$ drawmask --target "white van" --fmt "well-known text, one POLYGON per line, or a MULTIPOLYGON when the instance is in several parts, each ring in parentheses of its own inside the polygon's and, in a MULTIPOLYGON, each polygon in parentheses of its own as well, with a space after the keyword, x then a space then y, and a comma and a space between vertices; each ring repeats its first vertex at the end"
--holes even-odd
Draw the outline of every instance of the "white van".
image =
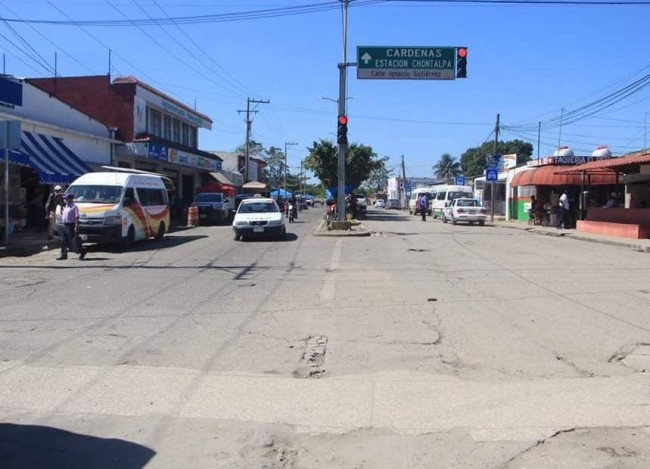
POLYGON ((445 184, 441 185, 437 185, 431 188, 433 190, 432 199, 432 214, 434 218, 442 217, 442 210, 453 200, 459 198, 474 198, 473 190, 472 186, 448 185, 445 184))
POLYGON ((416 206, 417 198, 425 193, 429 201, 428 206, 427 215, 432 215, 431 207, 431 203, 433 195, 435 189, 432 187, 419 187, 412 190, 408 203, 408 209, 410 214, 419 214, 418 209, 416 206))
POLYGON ((79 207, 80 217, 79 233, 82 241, 101 243, 117 243, 127 250, 136 241, 150 238, 163 239, 170 225, 169 186, 171 179, 160 175, 124 172, 93 172, 80 176, 65 191, 74 195, 75 204, 79 207))

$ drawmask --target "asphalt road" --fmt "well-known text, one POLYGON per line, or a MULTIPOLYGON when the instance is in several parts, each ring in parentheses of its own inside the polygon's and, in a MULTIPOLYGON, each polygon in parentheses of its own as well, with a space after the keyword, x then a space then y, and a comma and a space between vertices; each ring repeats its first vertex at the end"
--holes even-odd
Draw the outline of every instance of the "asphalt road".
POLYGON ((128 253, 91 247, 85 261, 56 261, 57 252, 44 252, 29 258, 0 258, 0 459, 2 467, 78 467, 385 468, 650 467, 650 272, 647 255, 616 247, 537 235, 511 229, 444 224, 395 211, 371 210, 364 225, 374 231, 371 237, 320 237, 312 233, 323 213, 318 207, 302 212, 284 241, 234 241, 229 226, 202 227, 170 234, 164 241, 139 243, 128 253))

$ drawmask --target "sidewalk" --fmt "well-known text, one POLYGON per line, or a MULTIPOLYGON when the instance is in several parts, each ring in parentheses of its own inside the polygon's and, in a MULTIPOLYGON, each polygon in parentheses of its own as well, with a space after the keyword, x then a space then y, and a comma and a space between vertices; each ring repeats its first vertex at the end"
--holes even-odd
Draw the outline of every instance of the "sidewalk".
POLYGON ((20 257, 33 255, 44 250, 58 249, 60 246, 60 238, 56 237, 50 240, 47 239, 47 230, 41 230, 23 229, 14 232, 9 238, 9 243, 0 245, 0 258, 5 257, 20 257))
POLYGON ((559 229, 549 226, 545 226, 529 225, 526 223, 514 221, 503 221, 494 219, 496 221, 486 223, 496 227, 518 229, 532 233, 557 237, 564 237, 584 241, 599 243, 628 248, 637 251, 650 253, 650 239, 636 239, 608 236, 579 232, 574 229, 559 229))

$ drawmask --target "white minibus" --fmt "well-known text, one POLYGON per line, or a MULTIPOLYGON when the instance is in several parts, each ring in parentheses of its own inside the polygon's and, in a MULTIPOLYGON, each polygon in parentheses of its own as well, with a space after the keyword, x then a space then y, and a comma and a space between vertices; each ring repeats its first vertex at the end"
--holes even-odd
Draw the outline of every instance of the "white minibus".
POLYGON ((432 187, 432 214, 434 218, 441 217, 443 208, 453 200, 457 198, 474 198, 473 189, 471 186, 448 185, 444 184, 442 185, 437 185, 432 187))
POLYGON ((136 241, 151 238, 162 239, 168 231, 170 223, 170 211, 168 190, 170 181, 166 176, 151 174, 131 173, 126 172, 93 172, 80 176, 66 189, 66 193, 73 194, 75 203, 79 208, 80 216, 79 233, 82 241, 101 243, 116 243, 127 249, 136 241))
POLYGON ((425 193, 429 201, 427 211, 427 215, 431 215, 431 204, 434 188, 432 187, 419 187, 412 190, 411 195, 409 199, 408 204, 409 213, 418 215, 419 213, 418 209, 416 206, 417 198, 425 193))

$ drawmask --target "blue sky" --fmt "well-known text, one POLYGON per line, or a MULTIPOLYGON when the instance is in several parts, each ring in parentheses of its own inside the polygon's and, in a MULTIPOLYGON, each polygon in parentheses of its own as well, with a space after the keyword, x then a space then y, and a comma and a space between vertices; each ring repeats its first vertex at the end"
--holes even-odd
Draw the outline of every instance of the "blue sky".
MULTIPOLYGON (((531 142, 537 155, 538 121, 555 118, 598 100, 650 74, 650 42, 647 31, 650 5, 513 5, 365 0, 350 3, 348 23, 348 62, 356 62, 356 46, 468 46, 468 79, 451 81, 357 80, 354 66, 348 71, 349 140, 371 146, 380 156, 390 156, 389 166, 397 170, 403 154, 408 176, 431 176, 433 166, 443 152, 458 157, 468 148, 494 138, 495 115, 501 114, 502 140, 523 139, 531 142)), ((214 15, 315 4, 334 5, 333 9, 311 13, 246 20, 157 25, 85 26, 4 22, 0 23, 0 49, 5 55, 6 73, 21 77, 51 77, 56 52, 59 75, 106 74, 109 67, 108 48, 112 49, 112 76, 132 75, 213 118, 213 130, 200 133, 201 149, 231 151, 245 140, 244 115, 236 111, 246 109, 246 98, 271 100, 255 106, 251 137, 264 145, 284 148, 285 142, 299 143, 288 147, 289 164, 296 173, 309 145, 320 139, 335 138, 337 104, 319 97, 338 98, 338 64, 342 59, 342 10, 328 0, 0 0, 0 16, 25 20, 119 20, 214 15)), ((558 144, 571 146, 577 154, 590 154, 597 145, 608 145, 615 155, 640 149, 649 141, 646 127, 650 111, 650 85, 591 116, 567 125, 541 125, 540 156, 551 154, 558 144)))

